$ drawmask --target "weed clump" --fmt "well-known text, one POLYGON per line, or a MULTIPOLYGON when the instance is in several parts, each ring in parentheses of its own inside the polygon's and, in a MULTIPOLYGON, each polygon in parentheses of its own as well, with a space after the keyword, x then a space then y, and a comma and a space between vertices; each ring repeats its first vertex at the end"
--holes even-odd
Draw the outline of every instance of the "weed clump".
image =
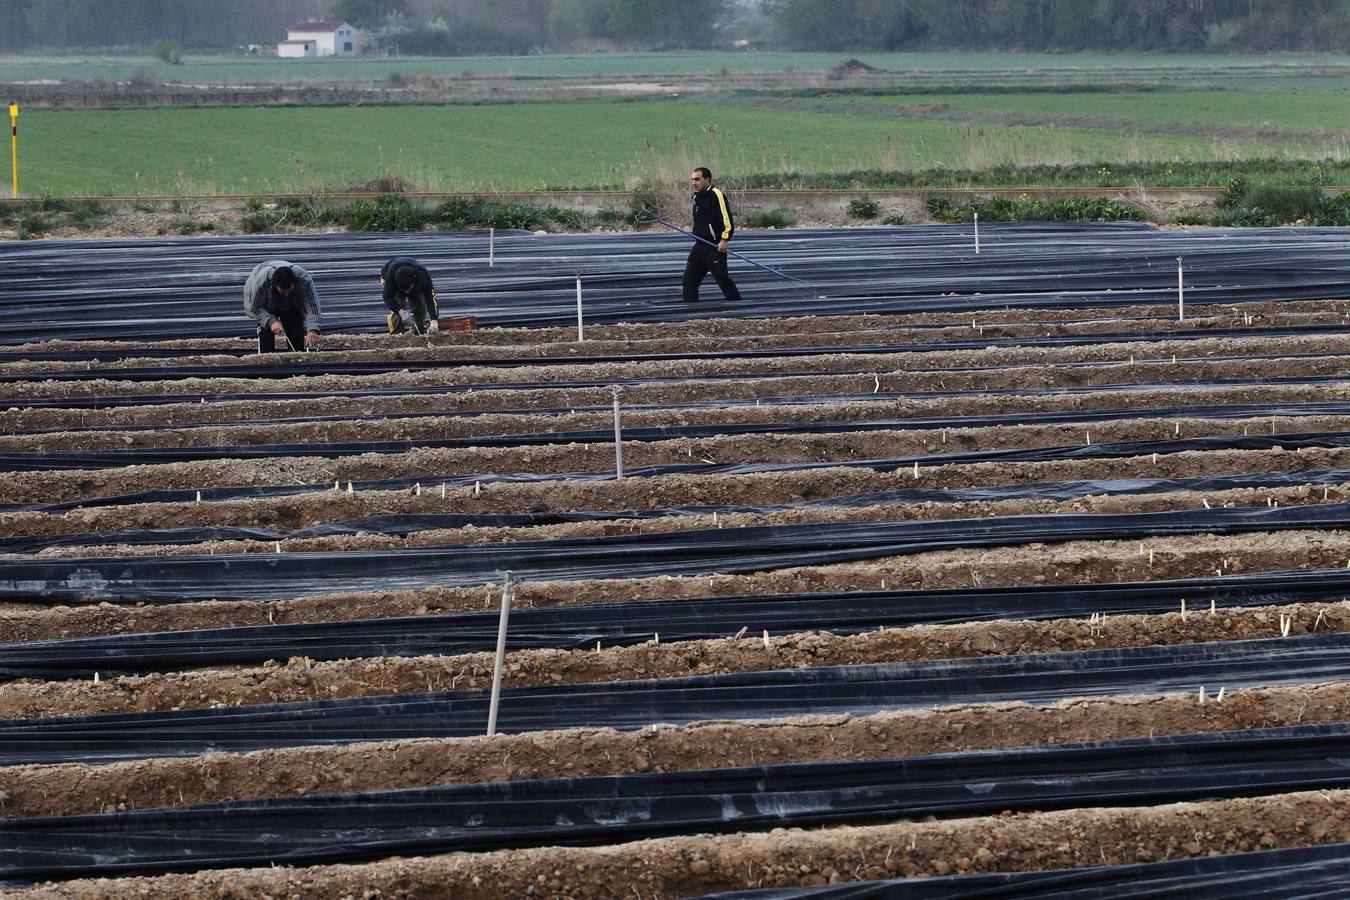
POLYGON ((416 207, 405 197, 389 194, 378 196, 374 201, 359 200, 348 205, 339 215, 349 231, 390 232, 410 232, 422 230, 427 218, 424 211, 416 207))
POLYGON ((495 227, 531 230, 545 230, 550 218, 546 210, 522 204, 499 203, 479 198, 456 196, 448 199, 433 211, 430 218, 439 230, 461 230, 473 228, 495 227))
MULTIPOLYGON (((1208 224, 1238 227, 1270 227, 1298 222, 1307 222, 1318 218, 1324 207, 1324 197, 1320 189, 1310 186, 1277 185, 1261 183, 1253 184, 1242 176, 1234 176, 1226 186, 1224 193, 1214 202, 1218 210, 1208 224)), ((1333 221, 1319 224, 1339 224, 1333 221)))
POLYGON ((772 210, 745 214, 741 219, 741 223, 747 228, 783 228, 790 227, 796 223, 796 217, 792 211, 784 208, 778 208, 772 210))
POLYGON ((657 219, 666 217, 666 197, 662 190, 650 182, 644 181, 636 186, 631 193, 627 223, 634 225, 646 225, 657 219))
POLYGON ((32 212, 20 218, 17 230, 18 240, 30 240, 43 234, 50 230, 53 226, 52 220, 38 212, 32 212))
POLYGON ((985 222, 1040 221, 1094 222, 1147 220, 1147 215, 1139 208, 1116 200, 1090 197, 1076 197, 1047 200, 1003 197, 976 198, 968 202, 956 202, 944 197, 931 197, 927 202, 928 213, 939 221, 951 223, 971 223, 976 213, 985 222))
POLYGON ((869 220, 877 218, 880 213, 880 204, 872 198, 864 196, 852 199, 847 204, 847 211, 849 216, 856 219, 869 220))

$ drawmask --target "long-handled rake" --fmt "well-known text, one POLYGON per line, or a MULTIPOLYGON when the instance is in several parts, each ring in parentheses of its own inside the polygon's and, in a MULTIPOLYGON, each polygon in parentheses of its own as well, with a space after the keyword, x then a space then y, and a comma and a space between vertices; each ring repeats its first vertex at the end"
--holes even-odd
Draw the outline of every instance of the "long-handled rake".
MULTIPOLYGON (((728 249, 726 253, 787 280, 793 283, 795 288, 802 299, 823 299, 824 297, 812 282, 788 274, 735 251, 728 249), (802 293, 804 288, 810 291, 809 297, 802 293)), ((657 217, 654 221, 664 226, 694 239, 702 243, 717 248, 717 243, 701 237, 689 231, 657 217)))

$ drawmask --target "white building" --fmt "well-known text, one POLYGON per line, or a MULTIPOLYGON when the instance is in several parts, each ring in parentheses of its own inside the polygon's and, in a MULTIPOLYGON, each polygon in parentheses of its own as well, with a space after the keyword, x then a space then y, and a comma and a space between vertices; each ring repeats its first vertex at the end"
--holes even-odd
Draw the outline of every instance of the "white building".
POLYGON ((319 21, 301 22, 289 28, 287 40, 278 43, 278 55, 285 57, 299 57, 354 56, 360 51, 357 31, 347 22, 319 21))
POLYGON ((316 53, 316 42, 312 40, 288 40, 277 43, 277 56, 282 57, 301 58, 314 57, 316 53))

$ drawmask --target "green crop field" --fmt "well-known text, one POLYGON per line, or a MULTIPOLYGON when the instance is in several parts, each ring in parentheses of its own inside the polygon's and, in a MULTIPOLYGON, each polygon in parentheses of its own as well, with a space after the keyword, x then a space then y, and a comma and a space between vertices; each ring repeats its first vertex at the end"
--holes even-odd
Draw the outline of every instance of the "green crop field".
POLYGON ((690 166, 707 163, 733 183, 736 174, 845 172, 860 169, 983 169, 991 166, 1123 161, 1284 157, 1321 158, 1324 144, 1252 139, 1231 139, 1040 126, 972 125, 847 110, 837 113, 674 100, 473 105, 86 110, 29 110, 20 119, 22 188, 27 195, 84 196, 301 192, 346 189, 378 176, 394 174, 420 190, 519 190, 626 185, 642 180, 682 184, 690 166))
POLYGON ((887 109, 901 110, 920 105, 947 104, 951 109, 948 115, 957 118, 1011 120, 1034 118, 1039 122, 1050 118, 1078 124, 1104 119, 1129 120, 1135 128, 1154 131, 1160 126, 1222 126, 1259 132, 1274 129, 1350 134, 1350 90, 1303 92, 1265 90, 1237 91, 1182 91, 983 94, 974 93, 877 96, 861 96, 830 100, 836 107, 844 105, 872 115, 887 109))
MULTIPOLYGON (((524 76, 508 83, 527 93, 515 102, 340 106, 72 109, 29 106, 20 117, 21 187, 27 196, 189 195, 299 193, 349 189, 391 175, 417 190, 452 191, 632 186, 640 182, 682 184, 690 166, 707 163, 733 187, 738 176, 777 176, 784 186, 811 186, 812 177, 858 171, 983 171, 1004 166, 1100 166, 1100 184, 1129 185, 1112 176, 1112 167, 1129 163, 1207 161, 1218 181, 1228 160, 1346 160, 1350 113, 1350 57, 1317 55, 1261 57, 1076 54, 863 54, 862 60, 888 72, 853 81, 824 77, 837 55, 689 53, 498 58, 310 60, 192 58, 183 66, 156 65, 158 78, 207 83, 343 79, 373 81, 397 74, 524 76), (725 72, 730 90, 688 95, 570 100, 549 99, 548 79, 564 79, 577 91, 589 72, 661 82, 663 93, 679 95, 680 76, 712 87, 725 72), (738 88, 738 72, 786 72, 783 88, 775 78, 738 88)), ((0 60, 0 79, 116 79, 150 67, 141 60, 0 60)))

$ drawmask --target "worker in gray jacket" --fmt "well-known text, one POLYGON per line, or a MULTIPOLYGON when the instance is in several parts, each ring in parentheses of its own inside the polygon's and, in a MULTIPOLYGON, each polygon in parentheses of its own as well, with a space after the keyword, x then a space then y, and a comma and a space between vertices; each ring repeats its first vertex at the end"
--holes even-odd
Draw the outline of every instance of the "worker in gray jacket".
POLYGON ((244 287, 244 309, 246 314, 258 323, 258 353, 266 353, 275 350, 275 337, 284 336, 291 349, 313 350, 318 348, 321 323, 320 308, 312 278, 305 269, 284 260, 267 260, 253 269, 244 287))

